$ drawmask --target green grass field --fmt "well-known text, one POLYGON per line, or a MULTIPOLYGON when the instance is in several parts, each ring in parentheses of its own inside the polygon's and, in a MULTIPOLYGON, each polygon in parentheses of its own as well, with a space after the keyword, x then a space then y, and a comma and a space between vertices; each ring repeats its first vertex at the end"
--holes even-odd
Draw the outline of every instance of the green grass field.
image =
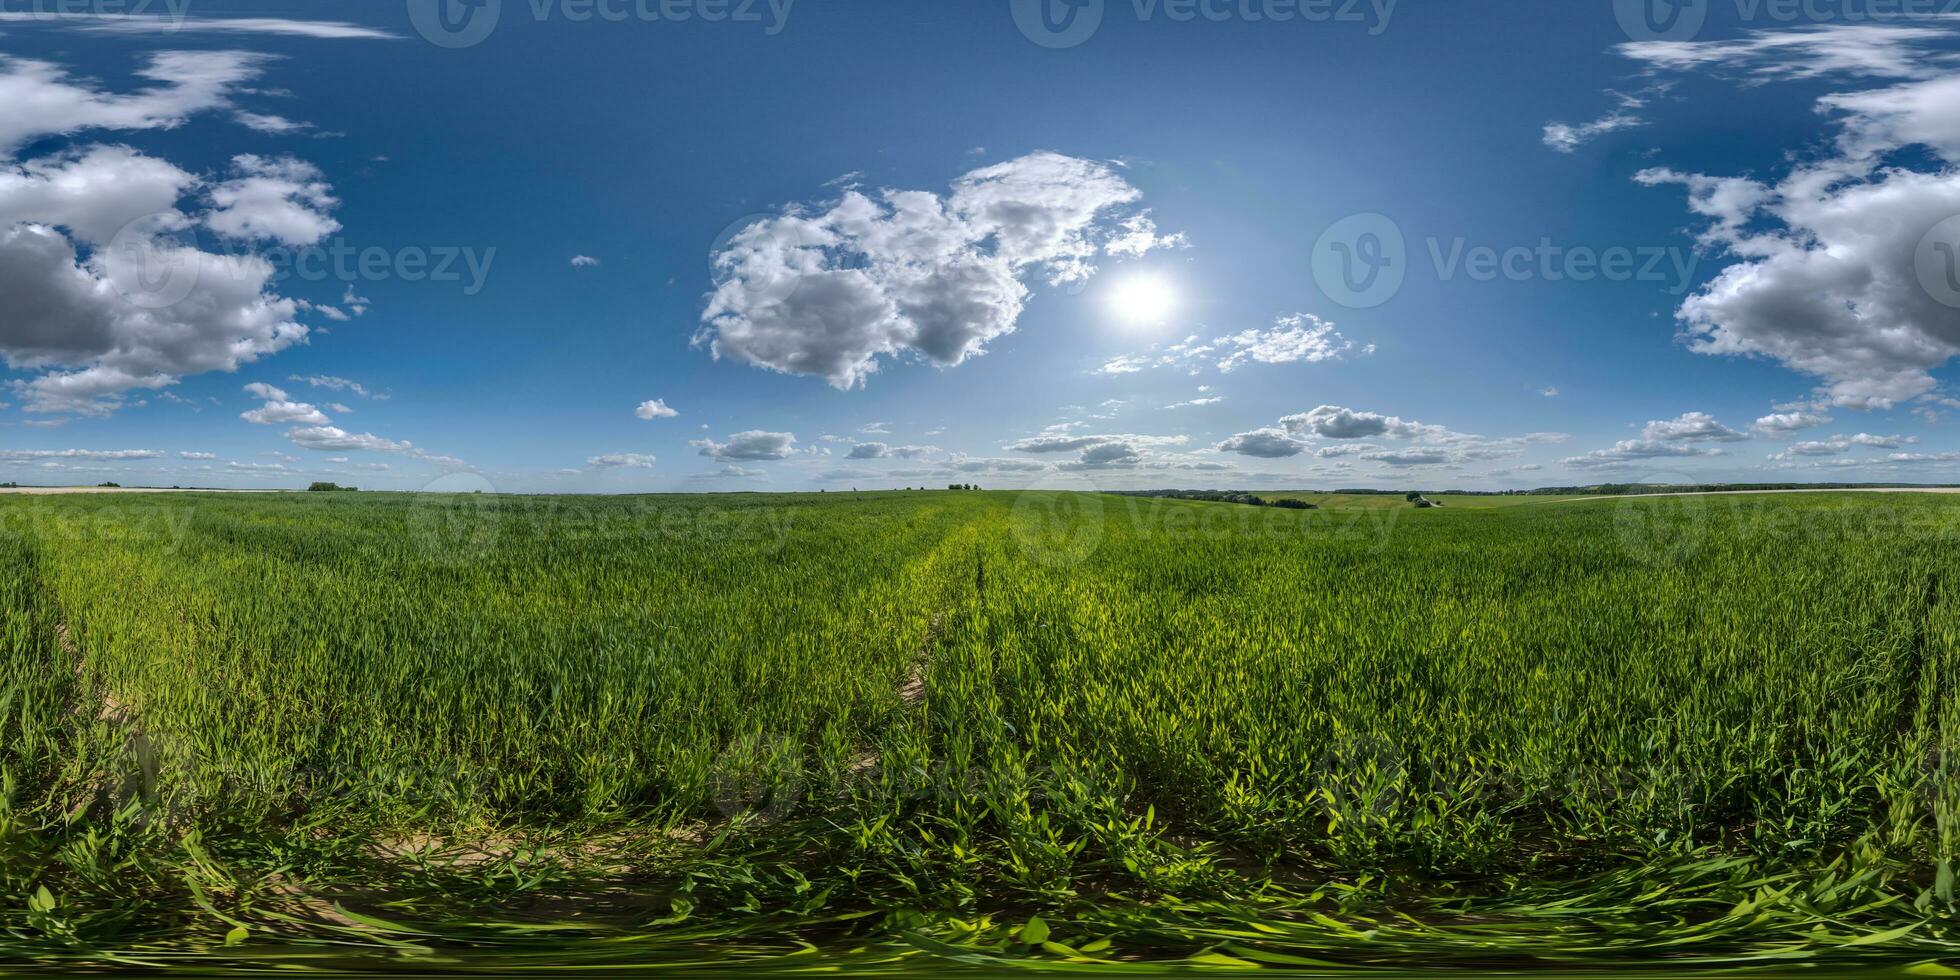
POLYGON ((716 497, 552 498, 340 495, 0 498, 0 962, 69 966, 516 971, 571 962, 661 964, 672 970, 1223 970, 1721 968, 1881 965, 1960 971, 1953 860, 1960 851, 1960 498, 1845 494, 1620 500, 1305 511, 1081 494, 946 493, 716 497))

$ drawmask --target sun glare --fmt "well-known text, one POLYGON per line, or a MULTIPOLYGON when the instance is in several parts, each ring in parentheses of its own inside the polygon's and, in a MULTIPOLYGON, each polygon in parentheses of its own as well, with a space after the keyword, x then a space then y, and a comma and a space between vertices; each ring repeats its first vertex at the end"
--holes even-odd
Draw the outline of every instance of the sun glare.
POLYGON ((1177 299, 1176 292, 1170 282, 1154 274, 1138 273, 1119 280, 1113 284, 1107 298, 1109 308, 1114 316, 1128 324, 1137 325, 1149 325, 1164 322, 1174 311, 1177 299))

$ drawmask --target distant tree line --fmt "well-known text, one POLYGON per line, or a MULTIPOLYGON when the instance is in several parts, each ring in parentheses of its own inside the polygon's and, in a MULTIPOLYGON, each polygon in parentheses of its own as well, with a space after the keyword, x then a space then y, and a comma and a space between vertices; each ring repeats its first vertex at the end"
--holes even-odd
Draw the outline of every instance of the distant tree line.
POLYGON ((314 482, 308 488, 309 492, 357 492, 359 488, 350 486, 344 487, 332 482, 314 482))
POLYGON ((1238 504, 1248 506, 1303 510, 1318 510, 1316 505, 1301 500, 1289 498, 1277 498, 1269 500, 1248 492, 1207 490, 1154 490, 1118 492, 1122 495, 1155 498, 1189 500, 1238 504))

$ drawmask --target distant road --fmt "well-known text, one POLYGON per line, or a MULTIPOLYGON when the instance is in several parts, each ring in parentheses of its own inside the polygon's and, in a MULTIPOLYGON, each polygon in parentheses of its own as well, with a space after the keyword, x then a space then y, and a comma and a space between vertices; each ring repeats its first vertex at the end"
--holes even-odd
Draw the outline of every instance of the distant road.
POLYGON ((1666 497, 1721 495, 1746 495, 1804 493, 1909 493, 1960 494, 1960 487, 1868 487, 1864 488, 1808 488, 1705 491, 1605 495, 1562 498, 1554 502, 1569 502, 1666 497))

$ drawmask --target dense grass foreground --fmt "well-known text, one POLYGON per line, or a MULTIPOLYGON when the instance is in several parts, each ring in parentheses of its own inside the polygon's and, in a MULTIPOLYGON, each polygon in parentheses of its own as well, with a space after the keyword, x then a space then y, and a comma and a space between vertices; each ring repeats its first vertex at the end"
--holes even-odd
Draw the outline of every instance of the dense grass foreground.
POLYGON ((1805 960, 1960 968, 1952 859, 1960 852, 1960 498, 1844 494, 1549 503, 1490 510, 1310 512, 1089 495, 941 493, 627 499, 380 496, 0 498, 0 960, 24 964, 518 969, 576 961, 755 970, 840 965, 862 970, 1149 968, 1737 967, 1805 960))

